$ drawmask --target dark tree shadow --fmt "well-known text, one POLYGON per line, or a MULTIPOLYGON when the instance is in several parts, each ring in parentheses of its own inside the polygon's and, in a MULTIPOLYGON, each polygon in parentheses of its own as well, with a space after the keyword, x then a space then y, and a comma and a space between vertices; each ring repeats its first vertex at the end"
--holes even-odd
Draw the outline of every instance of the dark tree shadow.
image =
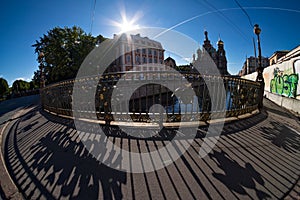
POLYGON ((230 158, 230 156, 223 151, 219 152, 214 150, 213 153, 209 153, 209 157, 216 160, 218 167, 224 171, 224 173, 219 173, 213 172, 213 176, 226 185, 229 189, 238 193, 242 195, 247 195, 247 191, 243 188, 247 188, 255 190, 256 194, 259 199, 263 199, 270 198, 270 195, 262 191, 257 189, 257 183, 264 186, 264 181, 261 176, 253 167, 250 163, 246 163, 245 166, 242 166, 234 160, 230 158))
MULTIPOLYGON (((47 173, 42 177, 40 181, 46 181, 46 185, 55 185, 55 187, 61 187, 59 198, 66 197, 69 199, 98 199, 99 197, 100 185, 104 195, 100 198, 107 199, 122 199, 123 195, 121 191, 121 185, 126 183, 126 173, 124 172, 113 169, 99 162, 89 153, 81 142, 77 142, 67 134, 67 131, 60 132, 55 132, 51 131, 45 136, 35 145, 31 147, 31 152, 33 153, 33 157, 29 162, 33 171, 36 170, 38 175, 41 171, 50 172, 52 173, 47 173)), ((112 162, 117 165, 121 158, 119 157, 112 162)), ((107 158, 111 160, 115 152, 111 152, 112 157, 107 158)), ((29 200, 32 196, 28 196, 29 200)))
POLYGON ((262 127, 260 128, 262 133, 261 133, 263 137, 269 140, 275 145, 286 150, 291 153, 299 153, 300 149, 300 135, 298 134, 292 129, 283 124, 280 124, 276 122, 272 121, 270 123, 272 127, 262 127))

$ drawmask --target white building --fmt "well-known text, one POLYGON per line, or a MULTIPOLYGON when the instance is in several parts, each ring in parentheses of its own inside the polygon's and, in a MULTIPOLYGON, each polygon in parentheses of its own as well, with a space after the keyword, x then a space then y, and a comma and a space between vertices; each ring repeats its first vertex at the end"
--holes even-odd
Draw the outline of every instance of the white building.
MULTIPOLYGON (((243 66, 239 73, 239 76, 243 76, 247 74, 249 74, 255 72, 257 67, 259 66, 258 63, 258 58, 256 58, 252 56, 248 57, 250 58, 246 58, 246 61, 245 61, 243 66)), ((262 67, 265 68, 265 67, 269 66, 269 59, 266 57, 262 57, 261 60, 262 67)))
POLYGON ((161 71, 165 70, 164 63, 164 50, 160 42, 152 40, 147 37, 141 37, 140 34, 130 35, 124 33, 120 35, 114 35, 114 39, 118 39, 119 46, 116 52, 116 59, 110 68, 110 72, 134 71, 161 71))

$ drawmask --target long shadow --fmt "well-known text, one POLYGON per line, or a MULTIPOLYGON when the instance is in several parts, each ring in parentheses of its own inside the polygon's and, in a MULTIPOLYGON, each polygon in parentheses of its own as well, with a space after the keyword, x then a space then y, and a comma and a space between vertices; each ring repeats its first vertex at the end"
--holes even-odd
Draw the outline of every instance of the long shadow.
POLYGON ((240 165, 228 155, 223 151, 220 152, 213 150, 213 152, 209 154, 209 157, 217 162, 218 167, 223 170, 224 174, 220 173, 213 172, 213 176, 223 183, 225 185, 232 191, 234 191, 242 195, 247 195, 247 191, 244 189, 246 188, 255 190, 258 199, 263 199, 270 198, 270 195, 258 189, 257 190, 256 182, 261 185, 265 184, 261 174, 258 173, 250 163, 246 163, 244 167, 240 165))
MULTIPOLYGON (((83 144, 72 141, 65 131, 63 132, 52 132, 48 134, 39 141, 39 143, 31 147, 31 150, 37 152, 29 162, 33 170, 37 170, 38 174, 41 171, 48 171, 52 168, 52 172, 46 175, 43 179, 46 180, 47 184, 61 186, 61 192, 59 198, 67 196, 75 192, 79 194, 73 196, 68 196, 72 199, 98 199, 100 189, 98 188, 100 183, 103 193, 103 199, 121 199, 123 196, 121 190, 121 185, 126 183, 126 173, 112 169, 101 163, 101 164, 93 157, 89 153, 85 148, 83 144)), ((117 158, 115 162, 118 162, 120 158, 117 158)))
MULTIPOLYGON (((32 131, 34 125, 36 125, 36 122, 30 124, 21 129, 17 128, 22 120, 28 120, 30 114, 22 118, 14 124, 6 141, 5 150, 5 159, 10 173, 17 184, 24 188, 19 188, 22 192, 26 199, 39 198, 43 197, 49 199, 59 199, 63 198, 74 199, 98 199, 99 197, 105 199, 121 199, 124 197, 121 190, 122 184, 126 184, 126 173, 121 171, 115 170, 97 161, 86 149, 84 145, 69 134, 72 128, 68 128, 56 130, 49 126, 50 131, 44 130, 45 131, 38 130, 32 131), (24 148, 18 139, 19 131, 27 135, 27 139, 35 145, 27 147, 30 159, 24 152, 24 148), (26 180, 31 180, 36 188, 34 190, 26 180), (19 176, 19 169, 23 170, 23 175, 19 176), (39 190, 39 196, 36 196, 35 190, 39 190), (42 137, 34 137, 38 134, 42 134, 42 137), (11 153, 11 146, 14 150, 14 154, 11 153), (29 177, 24 180, 24 176, 29 177)), ((105 161, 117 166, 120 162, 120 157, 115 158, 113 150, 105 161)), ((107 152, 100 151, 99 154, 107 152)), ((94 141, 90 141, 92 146, 94 141)))
POLYGON ((299 153, 300 151, 300 135, 290 128, 283 124, 280 124, 274 121, 271 121, 270 124, 273 127, 261 127, 259 128, 263 131, 261 133, 263 137, 269 140, 275 145, 286 150, 291 153, 299 153))
POLYGON ((250 118, 240 119, 236 121, 224 124, 223 130, 221 134, 221 135, 225 135, 232 134, 251 128, 255 126, 268 118, 268 113, 267 113, 264 108, 260 113, 254 115, 249 117, 250 118))
MULTIPOLYGON (((130 144, 130 139, 134 138, 138 144, 140 140, 171 140, 177 132, 177 129, 164 129, 159 132, 150 129, 144 132, 139 128, 132 130, 139 136, 144 136, 149 131, 155 132, 154 137, 144 138, 138 138, 124 133, 121 129, 116 126, 108 126, 90 123, 83 123, 80 129, 76 131, 76 128, 73 120, 62 118, 40 110, 43 120, 37 125, 36 121, 30 119, 35 115, 30 113, 20 118, 19 121, 23 122, 28 120, 28 124, 20 129, 18 123, 15 124, 9 139, 6 144, 6 152, 15 151, 15 155, 5 158, 10 164, 9 168, 11 175, 16 175, 16 169, 26 171, 20 176, 14 176, 15 182, 23 186, 26 182, 24 175, 28 177, 36 187, 40 194, 37 198, 45 197, 48 199, 59 199, 63 198, 74 199, 98 199, 99 197, 105 199, 120 199, 124 197, 122 193, 122 185, 127 184, 127 173, 110 168, 96 160, 104 160, 114 166, 119 166, 121 157, 113 150, 94 148, 102 142, 105 143, 104 138, 113 139, 126 137, 130 144), (95 139, 100 129, 104 131, 105 137, 100 137, 100 142, 95 139), (22 142, 19 139, 19 132, 26 136, 22 142), (13 142, 9 149, 9 140, 13 142), (23 152, 26 147, 28 149, 26 154, 23 152), (16 167, 15 162, 20 164, 16 167), (40 134, 40 138, 35 136, 40 134), (85 140, 83 143, 79 139, 85 140), (89 153, 93 153, 94 157, 89 153)), ((232 159, 226 153, 213 150, 209 155, 211 159, 214 159, 218 166, 224 173, 213 172, 213 176, 219 180, 231 190, 241 194, 247 194, 246 188, 253 189, 256 193, 258 198, 262 199, 271 197, 268 194, 258 189, 257 184, 264 185, 265 183, 261 176, 247 160, 245 166, 242 166, 232 159)), ((223 135, 235 133, 257 125, 269 116, 265 109, 262 112, 250 118, 226 124, 222 133, 223 135)), ((198 177, 188 160, 182 157, 182 160, 189 171, 195 179, 201 190, 209 197, 209 192, 205 190, 206 188, 198 177)), ((293 139, 299 143, 299 139, 291 133, 288 137, 288 142, 279 145, 286 148, 298 149, 300 147, 292 143, 293 139)), ((27 183, 25 189, 20 189, 28 199, 36 198, 35 193, 29 186, 32 183, 27 183)), ((205 136, 207 127, 200 127, 196 137, 201 138, 205 136)), ((175 163, 175 167, 182 180, 186 180, 184 176, 180 171, 181 169, 175 163)), ((183 139, 195 136, 188 135, 190 132, 187 127, 186 134, 182 136, 183 139)), ((276 132, 280 133, 285 127, 278 126, 276 132)), ((166 168, 168 176, 172 179, 171 174, 166 168)), ((146 180, 147 188, 152 185, 146 180)), ((188 181, 183 183, 189 188, 188 181)), ((176 184, 172 182, 173 186, 176 191, 176 184)), ((194 160, 195 164, 200 160, 194 160)), ((132 194, 134 199, 134 190, 132 194)), ((269 132, 273 130, 265 130, 269 132)), ((193 191, 189 192, 193 195, 193 191)))

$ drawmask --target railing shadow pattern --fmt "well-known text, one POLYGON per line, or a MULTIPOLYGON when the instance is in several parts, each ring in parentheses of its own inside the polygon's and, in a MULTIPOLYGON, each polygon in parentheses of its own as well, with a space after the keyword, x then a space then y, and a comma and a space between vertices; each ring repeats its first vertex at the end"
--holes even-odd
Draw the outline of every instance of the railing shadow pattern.
MULTIPOLYGON (((201 159, 198 154, 200 147, 204 142, 203 137, 206 133, 205 126, 201 129, 187 152, 177 160, 165 168, 153 172, 137 174, 127 173, 110 168, 101 163, 89 153, 79 139, 79 134, 83 134, 91 146, 96 142, 93 130, 101 128, 114 144, 132 152, 147 152, 156 150, 167 144, 172 134, 182 134, 173 129, 163 129, 160 138, 147 138, 141 139, 128 137, 115 127, 88 123, 89 127, 85 132, 77 133, 72 120, 54 116, 43 111, 35 110, 17 120, 12 127, 5 143, 5 160, 9 171, 20 190, 27 199, 163 199, 239 199, 243 198, 258 199, 280 199, 285 197, 298 179, 300 174, 300 154, 298 145, 293 144, 292 140, 299 141, 299 136, 292 130, 286 134, 282 132, 285 138, 286 146, 273 144, 273 136, 269 137, 271 130, 267 128, 273 126, 274 119, 269 117, 269 110, 265 109, 255 117, 248 119, 226 124, 215 148, 205 157, 201 159)), ((108 158, 116 166, 120 165, 120 158, 113 150, 108 158)), ((102 154, 93 152, 100 159, 102 154)), ((178 140, 184 142, 185 136, 178 140)), ((282 130, 286 128, 282 126, 282 130)))

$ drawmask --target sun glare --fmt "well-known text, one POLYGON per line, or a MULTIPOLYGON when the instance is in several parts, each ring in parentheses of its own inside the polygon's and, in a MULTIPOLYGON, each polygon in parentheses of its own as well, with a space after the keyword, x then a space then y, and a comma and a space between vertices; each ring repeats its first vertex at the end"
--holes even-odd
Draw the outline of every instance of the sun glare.
POLYGON ((139 25, 133 23, 133 21, 128 22, 125 18, 125 21, 123 18, 123 22, 119 24, 120 31, 123 33, 124 32, 125 32, 133 30, 139 29, 139 25))
POLYGON ((137 22, 141 17, 142 16, 142 12, 138 12, 131 18, 133 19, 128 20, 127 17, 125 10, 124 10, 120 12, 122 18, 120 22, 115 21, 111 21, 111 24, 119 29, 120 33, 121 33, 138 29, 141 27, 137 24, 137 22))

